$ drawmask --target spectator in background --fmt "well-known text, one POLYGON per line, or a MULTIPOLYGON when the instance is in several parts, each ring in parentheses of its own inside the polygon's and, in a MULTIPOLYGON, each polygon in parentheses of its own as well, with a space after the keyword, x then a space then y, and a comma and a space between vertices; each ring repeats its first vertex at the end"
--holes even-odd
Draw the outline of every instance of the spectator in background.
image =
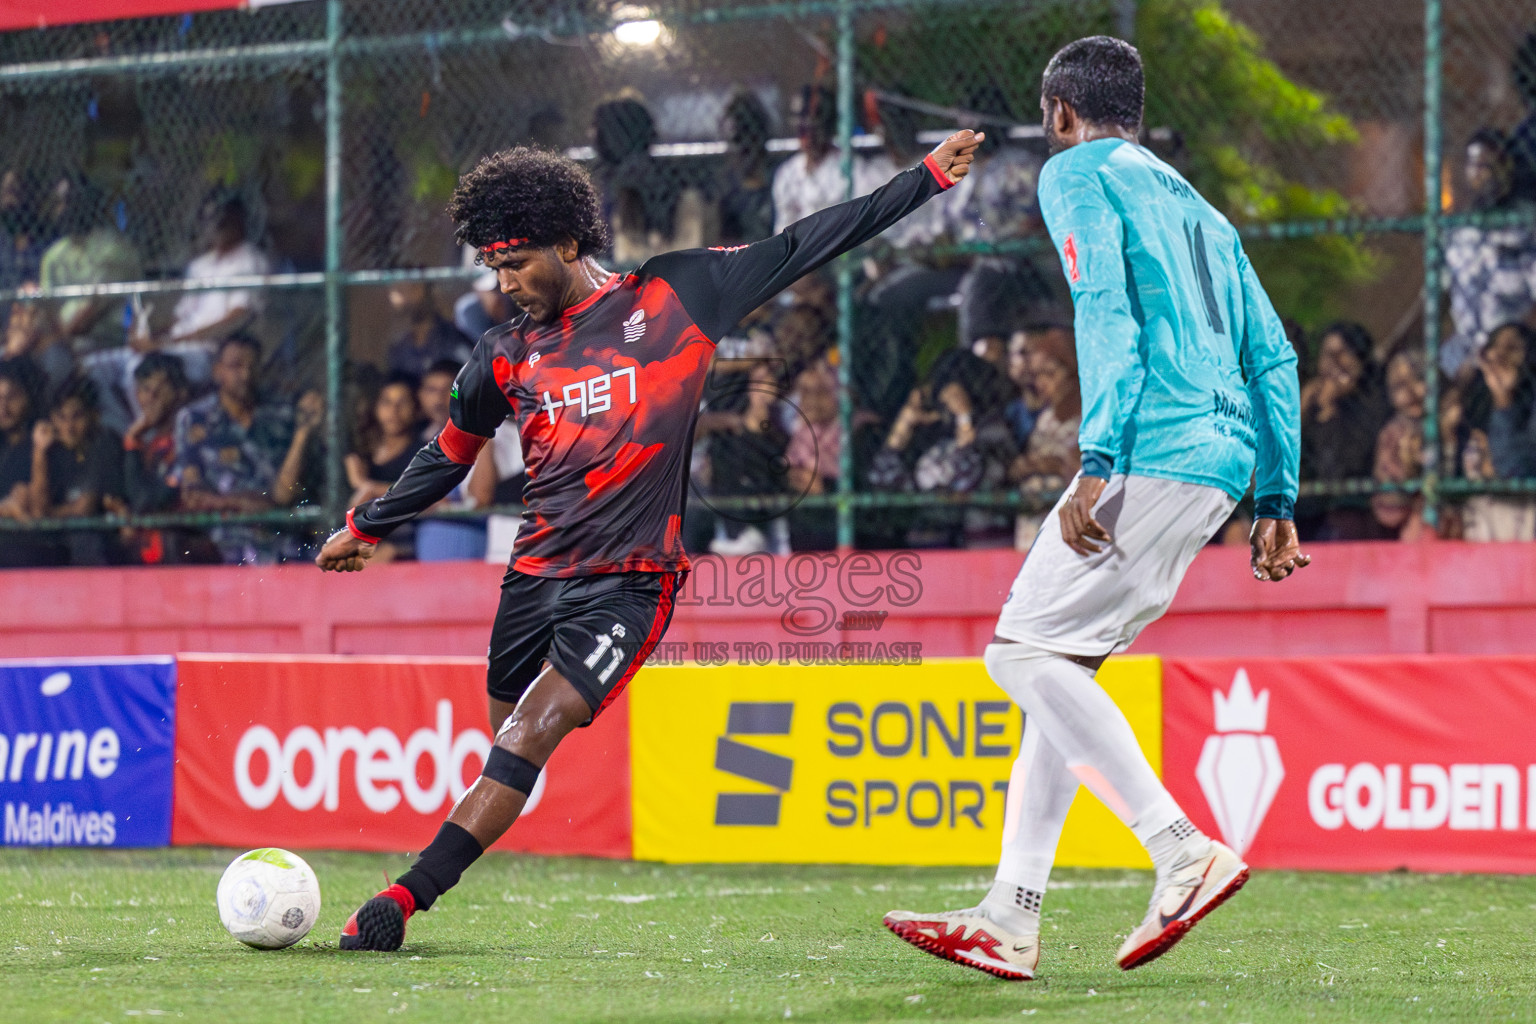
MULTIPOLYGON (((1369 332, 1360 324, 1340 321, 1324 330, 1319 346, 1316 374, 1301 390, 1301 478, 1328 482, 1367 478, 1372 475, 1378 433, 1386 417, 1377 368, 1372 360, 1374 344, 1369 332)), ((1330 498, 1317 538, 1321 540, 1363 540, 1380 536, 1367 501, 1361 497, 1330 498)))
MULTIPOLYGON (((202 209, 200 239, 205 250, 188 264, 183 277, 189 282, 240 276, 257 276, 271 273, 271 260, 248 236, 248 213, 244 202, 237 194, 208 200, 202 209)), ((261 309, 261 292, 245 289, 183 293, 175 308, 175 319, 165 343, 202 342, 210 348, 227 337, 246 328, 261 309)))
MULTIPOLYGON (((1018 450, 1002 413, 1009 398, 1007 380, 988 363, 964 350, 951 350, 935 364, 928 384, 914 389, 879 450, 872 457, 867 482, 876 490, 924 493, 966 494, 994 490, 1003 484, 1018 450)), ((908 545, 927 547, 980 546, 997 542, 1006 532, 1006 523, 996 514, 983 509, 931 509, 917 512, 907 533, 908 545)))
MULTIPOLYGON (((151 330, 152 305, 134 305, 134 322, 128 346, 90 354, 83 364, 100 391, 103 420, 111 429, 124 431, 140 416, 135 397, 135 370, 146 353, 162 350, 180 358, 188 383, 199 387, 208 383, 213 353, 220 340, 246 328, 263 307, 260 290, 238 289, 184 292, 177 302, 168 332, 158 337, 151 330)), ((193 282, 238 276, 262 275, 271 272, 270 259, 247 238, 247 216, 244 202, 236 195, 210 197, 199 210, 196 244, 205 250, 188 264, 183 279, 193 282)))
POLYGON ((1536 29, 1527 34, 1515 52, 1511 68, 1512 80, 1516 94, 1525 108, 1525 116, 1512 133, 1510 140, 1510 151, 1513 159, 1511 189, 1514 196, 1519 200, 1536 201, 1536 29))
MULTIPOLYGON (((124 435, 124 499, 120 508, 111 509, 124 515, 169 512, 179 507, 179 493, 174 481, 176 458, 174 420, 190 398, 190 388, 181 359, 166 352, 153 352, 146 354, 134 370, 135 398, 140 414, 124 435)), ((147 565, 219 561, 218 553, 204 535, 194 530, 161 528, 146 529, 126 528, 121 539, 132 560, 147 565)))
MULTIPOLYGON (((1378 483, 1402 484, 1421 476, 1423 468, 1423 435, 1426 406, 1425 360, 1421 352, 1398 352, 1388 362, 1386 375, 1387 393, 1393 413, 1377 436, 1373 476, 1378 483)), ((1390 536, 1409 541, 1420 539, 1423 527, 1421 496, 1400 491, 1373 493, 1370 504, 1377 522, 1390 536)))
MULTIPOLYGON (((124 479, 122 438, 101 427, 95 384, 85 377, 72 377, 57 391, 47 417, 34 425, 32 471, 29 486, 33 514, 40 518, 95 517, 104 511, 104 501, 111 500, 121 505, 124 479)), ((65 549, 67 565, 104 565, 117 560, 113 534, 100 530, 77 530, 52 538, 65 549)))
MULTIPOLYGON (((945 238, 957 245, 994 245, 1021 240, 1042 231, 1036 191, 1042 161, 1032 150, 1006 144, 1012 112, 1005 96, 995 87, 989 87, 970 98, 971 108, 999 118, 997 122, 984 125, 986 135, 970 174, 936 207, 943 212, 945 238)), ((959 341, 984 357, 1001 363, 1009 337, 1052 301, 1051 287, 1027 257, 994 253, 975 257, 958 286, 959 341)))
MULTIPOLYGON (((844 201, 847 187, 843 176, 840 151, 835 144, 837 129, 836 100, 830 89, 817 85, 807 85, 796 95, 792 107, 800 143, 799 151, 779 165, 773 177, 774 230, 779 231, 809 215, 844 201)), ((860 161, 855 161, 854 195, 863 195, 886 182, 890 175, 874 180, 877 174, 860 171, 860 161)))
MULTIPOLYGON (((179 411, 175 427, 176 466, 174 473, 183 506, 192 511, 251 513, 292 505, 300 496, 311 441, 317 435, 324 417, 324 402, 318 392, 308 392, 300 398, 295 409, 259 401, 256 385, 260 346, 256 339, 238 333, 221 342, 211 371, 217 391, 179 411)), ((260 526, 242 525, 217 526, 211 533, 225 563, 263 564, 298 555, 297 539, 260 526)))
MULTIPOLYGON (((1511 323, 1495 329, 1479 361, 1480 375, 1468 386, 1464 413, 1468 437, 1462 455, 1464 474, 1473 481, 1492 481, 1536 477, 1536 332, 1524 325, 1511 323)), ((1536 497, 1483 494, 1468 499, 1464 511, 1464 538, 1473 541, 1528 541, 1536 538, 1536 497)))
POLYGON ((817 302, 797 301, 777 314, 772 323, 772 351, 780 362, 780 372, 793 381, 806 367, 826 356, 835 344, 835 325, 828 310, 817 302))
POLYGON ((438 312, 432 287, 425 281, 399 281, 390 286, 388 294, 390 305, 396 313, 406 318, 408 326, 390 347, 388 353, 388 372, 420 378, 435 362, 451 359, 461 365, 468 359, 473 343, 438 312))
MULTIPOLYGON (((256 289, 185 292, 176 304, 173 324, 162 344, 181 355, 188 368, 189 381, 206 380, 206 367, 214 347, 225 338, 248 327, 262 309, 262 293, 256 289)), ((237 276, 257 276, 272 273, 271 259, 248 238, 248 215, 244 201, 237 195, 211 198, 200 212, 202 252, 189 263, 183 277, 188 283, 237 276)))
POLYGON ((627 91, 598 105, 593 114, 592 137, 597 159, 592 172, 604 198, 604 214, 611 228, 614 260, 622 266, 635 266, 664 251, 701 247, 712 232, 706 223, 703 199, 696 189, 682 190, 675 175, 652 156, 651 147, 656 141, 656 127, 651 113, 637 93, 627 91))
POLYGON ((725 246, 749 244, 769 237, 774 233, 773 177, 770 171, 767 145, 772 133, 772 122, 767 110, 755 94, 745 89, 738 89, 727 102, 721 121, 721 133, 726 139, 727 149, 720 193, 718 219, 718 244, 725 246))
POLYGON ((420 379, 417 395, 417 402, 422 418, 422 424, 418 439, 420 445, 425 445, 437 437, 449 420, 452 386, 462 365, 452 360, 440 360, 430 366, 420 379))
POLYGON ((1030 385, 1033 379, 1028 355, 1030 334, 1054 328, 1031 327, 1014 333, 1009 340, 1006 368, 1007 376, 1017 392, 1005 408, 1004 415, 1019 449, 1024 451, 1041 407, 1037 402, 1035 389, 1030 385))
MULTIPOLYGON (((1073 331, 1057 326, 1025 333, 1023 344, 1027 370, 1025 402, 1034 412, 1034 421, 1024 450, 1009 468, 1009 481, 1036 498, 1047 498, 1064 488, 1077 473, 1081 463, 1078 436, 1081 420, 1081 398, 1073 331)), ((1027 551, 1048 512, 1021 514, 1015 522, 1014 548, 1027 551)))
MULTIPOLYGON (((1492 227, 1465 225, 1449 231, 1445 255, 1451 316, 1456 332, 1441 345, 1440 364, 1445 374, 1462 384, 1476 373, 1479 354, 1493 329, 1507 322, 1528 318, 1536 305, 1536 229, 1519 225, 1492 227)), ((1470 208, 1475 212, 1495 212, 1513 207, 1512 166, 1507 142, 1500 132, 1485 128, 1475 133, 1467 143, 1464 171, 1470 194, 1470 208)))
MULTIPOLYGON (((137 280, 144 276, 140 257, 126 237, 109 222, 106 199, 96 187, 85 181, 64 178, 54 193, 61 235, 45 252, 40 263, 39 282, 44 288, 105 284, 137 280)), ((117 348, 125 344, 127 313, 123 298, 104 296, 66 299, 57 308, 57 333, 76 356, 117 348)), ((43 367, 57 386, 61 366, 55 362, 43 367)), ((63 367, 67 376, 73 367, 63 367)))
MULTIPOLYGON (((709 494, 719 497, 746 497, 784 494, 788 487, 785 456, 789 441, 779 410, 781 392, 777 377, 768 361, 755 363, 735 389, 728 386, 711 411, 700 415, 699 426, 709 438, 709 494)), ((722 555, 742 555, 770 550, 772 541, 751 512, 726 517, 723 531, 709 545, 709 550, 722 555)), ((770 533, 782 532, 770 526, 770 533)))
MULTIPOLYGON (((486 555, 487 529, 484 519, 446 518, 421 518, 415 524, 415 552, 418 561, 480 559, 486 555)), ((492 443, 483 446, 469 475, 435 508, 450 509, 485 508, 495 503, 498 480, 497 453, 509 443, 518 445, 516 419, 510 418, 498 431, 492 443)), ((460 366, 450 360, 433 364, 422 378, 416 395, 424 424, 418 435, 417 448, 436 438, 448 421, 452 387, 460 366)), ((519 468, 521 450, 518 446, 519 468)))
POLYGON ((475 278, 471 291, 454 302, 454 326, 472 343, 476 342, 491 328, 511 320, 518 313, 515 305, 508 296, 501 292, 497 274, 493 271, 486 271, 475 278))
POLYGON ((774 232, 779 231, 808 215, 843 201, 846 189, 834 140, 836 136, 836 102, 831 90, 823 86, 807 85, 794 97, 791 112, 795 120, 800 149, 777 168, 771 185, 775 211, 774 232))
MULTIPOLYGON (((344 460, 349 485, 353 488, 348 507, 356 507, 383 495, 400 476, 421 447, 420 430, 421 413, 417 395, 420 384, 419 379, 396 373, 385 381, 373 404, 371 429, 366 432, 362 450, 349 453, 344 460)), ((388 561, 409 559, 414 556, 414 528, 408 524, 379 545, 375 557, 388 561)))
MULTIPOLYGON (((0 361, 0 517, 25 522, 33 519, 29 486, 33 461, 33 426, 37 415, 43 383, 41 372, 27 358, 7 358, 0 361)), ((20 567, 52 564, 57 554, 50 545, 39 545, 34 535, 0 534, 0 567, 20 567)))
POLYGON ((0 177, 0 289, 15 289, 39 280, 42 255, 55 239, 47 234, 47 222, 40 217, 35 205, 35 191, 29 178, 17 168, 9 168, 0 177))
MULTIPOLYGON (((798 412, 794 417, 785 456, 788 491, 793 496, 836 494, 842 474, 843 428, 840 411, 841 389, 835 367, 823 358, 806 367, 795 379, 793 402, 798 412)), ((792 550, 830 550, 837 546, 837 514, 835 508, 811 508, 798 504, 789 515, 790 545, 792 550)), ((862 444, 875 417, 864 411, 855 411, 853 421, 855 473, 859 472, 867 444, 862 444)))

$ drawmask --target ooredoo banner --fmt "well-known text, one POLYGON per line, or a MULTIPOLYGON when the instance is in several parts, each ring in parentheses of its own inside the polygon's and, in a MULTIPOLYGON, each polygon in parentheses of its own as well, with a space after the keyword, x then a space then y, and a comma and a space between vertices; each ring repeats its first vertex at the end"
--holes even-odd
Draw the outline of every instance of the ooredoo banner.
MULTIPOLYGON (((1022 730, 1022 713, 990 680, 980 659, 953 659, 906 665, 655 667, 642 672, 632 685, 635 857, 665 861, 993 865, 997 859, 1011 770, 1022 730)), ((1148 861, 1130 833, 1096 800, 1080 790, 1064 831, 1057 863, 1087 866, 1145 866, 1148 861)), ((1157 658, 1114 658, 1100 671, 1100 681, 1125 711, 1154 765, 1160 760, 1161 716, 1157 658)))
MULTIPOLYGON (((280 658, 185 654, 179 658, 176 783, 173 841, 179 844, 411 851, 424 847, 467 786, 474 782, 491 747, 483 660, 439 658, 280 658)), ((624 857, 630 856, 629 727, 627 702, 621 699, 561 744, 531 795, 523 816, 496 848, 533 852, 624 857)))
POLYGON ((173 658, 18 661, 0 662, 0 803, 3 807, 3 844, 9 845, 56 846, 164 846, 170 840, 175 671, 173 658))
POLYGON ((1420 656, 1319 659, 1171 659, 1164 662, 1165 782, 1195 822, 1239 850, 1253 866, 1296 869, 1532 872, 1536 866, 1536 663, 1529 658, 1420 656))

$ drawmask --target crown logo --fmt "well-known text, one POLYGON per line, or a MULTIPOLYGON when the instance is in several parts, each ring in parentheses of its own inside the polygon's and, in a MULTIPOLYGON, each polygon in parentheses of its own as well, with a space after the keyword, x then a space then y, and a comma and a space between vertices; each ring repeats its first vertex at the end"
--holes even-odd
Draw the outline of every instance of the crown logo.
POLYGON ((1264 689, 1256 698, 1245 668, 1238 668, 1228 694, 1213 690, 1215 728, 1218 733, 1239 732, 1264 733, 1266 728, 1270 692, 1264 689))

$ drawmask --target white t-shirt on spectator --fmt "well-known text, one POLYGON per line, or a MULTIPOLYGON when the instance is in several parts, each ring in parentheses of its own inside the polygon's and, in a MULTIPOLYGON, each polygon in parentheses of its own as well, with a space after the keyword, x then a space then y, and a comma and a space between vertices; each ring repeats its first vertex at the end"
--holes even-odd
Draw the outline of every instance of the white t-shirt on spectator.
MULTIPOLYGON (((207 327, 221 320, 236 309, 245 309, 253 313, 259 312, 262 304, 261 293, 255 290, 238 289, 234 290, 186 292, 176 304, 172 337, 182 337, 207 327)), ((225 254, 211 251, 198 256, 189 263, 184 276, 187 282, 242 275, 262 275, 270 273, 271 263, 267 255, 249 241, 243 241, 225 254)))

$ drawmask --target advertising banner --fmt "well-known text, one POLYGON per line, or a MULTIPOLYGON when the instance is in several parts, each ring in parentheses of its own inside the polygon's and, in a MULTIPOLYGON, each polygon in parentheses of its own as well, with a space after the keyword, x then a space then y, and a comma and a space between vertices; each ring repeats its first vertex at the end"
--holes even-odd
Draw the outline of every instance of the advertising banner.
POLYGON ((1536 662, 1529 658, 1407 656, 1327 659, 1169 659, 1164 662, 1165 782, 1195 823, 1234 846, 1255 868, 1536 872, 1536 662))
POLYGON ((8 845, 53 846, 162 846, 170 842, 175 679, 174 659, 158 658, 22 661, 0 661, 0 803, 3 807, 3 844, 8 845))
MULTIPOLYGON (((429 842, 457 799, 478 775, 490 748, 483 659, 181 656, 173 842, 181 844, 416 851, 429 842)), ((588 728, 577 730, 561 744, 532 794, 523 816, 496 848, 544 853, 628 857, 631 849, 627 702, 620 698, 588 728)))
MULTIPOLYGON (((979 658, 898 666, 812 666, 658 667, 646 669, 631 687, 635 858, 665 861, 993 865, 998 857, 1008 781, 1023 725, 1021 712, 990 680, 979 658)), ((1138 843, 1107 809, 1081 790, 1065 828, 1058 864, 1143 867, 1147 862, 1138 843)), ((1161 717, 1158 659, 1133 656, 1109 661, 1099 679, 1123 708, 1155 766, 1160 761, 1161 717)))

